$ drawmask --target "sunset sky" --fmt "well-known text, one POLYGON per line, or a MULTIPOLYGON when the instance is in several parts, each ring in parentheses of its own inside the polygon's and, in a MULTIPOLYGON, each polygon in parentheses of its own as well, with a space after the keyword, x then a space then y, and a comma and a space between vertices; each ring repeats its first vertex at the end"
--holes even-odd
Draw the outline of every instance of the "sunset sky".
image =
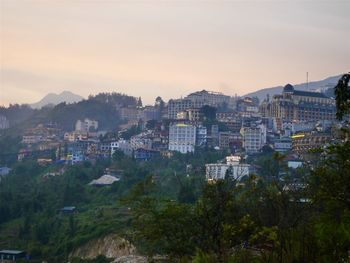
POLYGON ((284 1, 222 1, 218 0, 206 1, 159 1, 122 1, 104 0, 100 1, 54 0, 49 1, 9 0, 0 0, 0 105, 11 103, 34 103, 48 93, 69 90, 85 97, 100 92, 120 92, 142 97, 144 102, 152 103, 158 94, 165 99, 182 97, 195 90, 204 89, 223 92, 229 95, 241 95, 258 89, 290 83, 296 84, 304 81, 308 70, 311 82, 350 71, 350 1, 300 1, 296 0, 284 1))

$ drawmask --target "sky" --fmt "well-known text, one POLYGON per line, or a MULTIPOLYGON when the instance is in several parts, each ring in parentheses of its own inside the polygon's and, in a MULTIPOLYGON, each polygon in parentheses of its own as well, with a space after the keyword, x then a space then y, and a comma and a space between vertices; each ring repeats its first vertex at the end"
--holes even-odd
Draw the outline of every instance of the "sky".
POLYGON ((0 0, 0 106, 12 103, 34 103, 50 92, 59 93, 67 89, 84 97, 101 92, 118 92, 141 97, 145 103, 153 103, 156 96, 161 96, 164 100, 185 96, 194 91, 203 89, 222 92, 228 95, 242 95, 259 89, 292 83, 296 84, 305 82, 307 71, 311 82, 350 71, 350 0, 309 1, 291 0, 267 1, 262 0, 230 1, 213 0, 209 1, 161 0, 146 1, 122 0, 36 0, 0 0))

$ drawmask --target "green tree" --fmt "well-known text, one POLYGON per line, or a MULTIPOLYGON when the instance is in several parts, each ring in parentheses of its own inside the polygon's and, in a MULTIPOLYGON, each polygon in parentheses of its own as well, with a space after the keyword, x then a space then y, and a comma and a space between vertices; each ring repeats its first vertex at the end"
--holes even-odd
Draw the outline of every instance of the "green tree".
POLYGON ((312 173, 310 180, 311 191, 313 200, 319 213, 318 217, 315 218, 315 233, 321 255, 326 259, 338 262, 348 259, 350 250, 350 160, 349 154, 350 150, 350 142, 346 142, 342 145, 334 145, 327 148, 324 153, 325 159, 312 173))
POLYGON ((136 107, 137 106, 139 108, 141 108, 143 105, 141 97, 139 97, 137 101, 136 107))
POLYGON ((337 112, 336 114, 338 119, 341 120, 344 116, 345 115, 350 112, 350 89, 349 85, 350 77, 350 73, 346 74, 344 74, 339 80, 337 85, 336 85, 334 89, 336 98, 336 102, 337 112))
POLYGON ((217 109, 214 107, 207 105, 206 105, 201 108, 201 112, 203 113, 204 117, 205 120, 208 121, 214 121, 216 118, 216 113, 217 109))
MULTIPOLYGON (((340 144, 332 145, 321 151, 320 157, 323 157, 311 174, 309 183, 310 187, 311 197, 317 210, 317 215, 314 219, 313 225, 317 242, 318 252, 320 257, 325 262, 345 262, 349 261, 350 249, 350 155, 350 142, 346 139, 340 144)), ((349 86, 350 74, 344 74, 335 88, 337 114, 337 118, 342 119, 350 110, 350 91, 349 86)))
POLYGON ((224 237, 231 234, 226 233, 234 228, 234 224, 238 222, 239 216, 237 209, 238 207, 234 200, 234 181, 229 180, 220 180, 213 184, 208 184, 203 191, 203 195, 198 202, 196 208, 196 214, 200 232, 201 234, 198 238, 199 247, 204 251, 211 252, 218 256, 218 261, 223 262, 229 250, 233 245, 232 240, 224 237))
POLYGON ((70 236, 74 236, 76 232, 77 227, 76 222, 74 218, 74 215, 70 215, 69 218, 69 234, 70 236))

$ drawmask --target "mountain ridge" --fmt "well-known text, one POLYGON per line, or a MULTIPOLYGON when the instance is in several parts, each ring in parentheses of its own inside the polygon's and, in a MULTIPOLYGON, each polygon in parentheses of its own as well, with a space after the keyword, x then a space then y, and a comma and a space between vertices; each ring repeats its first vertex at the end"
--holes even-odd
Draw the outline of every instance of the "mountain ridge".
MULTIPOLYGON (((296 90, 311 91, 324 91, 329 88, 333 88, 335 86, 342 75, 341 73, 340 75, 332 76, 326 78, 322 80, 314 81, 308 83, 292 84, 296 90)), ((277 86, 268 88, 264 88, 244 95, 241 97, 258 97, 260 101, 260 102, 264 99, 265 99, 268 93, 270 97, 277 94, 281 94, 283 89, 284 85, 280 85, 282 86, 277 86)))
POLYGON ((76 94, 69 91, 62 91, 62 92, 58 94, 54 93, 49 93, 46 95, 39 101, 35 103, 29 104, 33 109, 39 109, 45 106, 52 105, 56 105, 63 102, 70 103, 78 102, 84 99, 82 96, 76 94))

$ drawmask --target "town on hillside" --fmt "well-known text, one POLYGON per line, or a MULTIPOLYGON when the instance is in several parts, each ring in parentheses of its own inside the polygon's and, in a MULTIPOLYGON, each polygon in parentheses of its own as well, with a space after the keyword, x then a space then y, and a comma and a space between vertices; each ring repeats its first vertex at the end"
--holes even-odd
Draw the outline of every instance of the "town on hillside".
POLYGON ((298 90, 288 83, 279 94, 265 97, 261 102, 257 97, 241 97, 203 90, 166 102, 158 96, 153 105, 143 105, 141 98, 118 93, 101 93, 79 102, 64 103, 35 110, 26 105, 13 105, 0 109, 0 250, 0 259, 5 262, 46 260, 54 262, 130 262, 196 262, 230 262, 229 258, 244 262, 271 257, 267 262, 281 262, 278 257, 287 255, 306 260, 334 258, 334 253, 325 252, 324 244, 329 244, 329 236, 341 239, 336 259, 346 258, 348 240, 345 232, 325 232, 317 226, 338 228, 347 217, 348 154, 349 142, 348 109, 339 109, 339 92, 345 74, 331 93, 298 90), (338 221, 328 223, 334 212, 338 221), (305 231, 311 236, 306 240, 305 231))
MULTIPOLYGON (((266 151, 274 151, 284 154, 290 168, 302 167, 308 160, 309 150, 336 142, 342 125, 335 117, 336 110, 335 99, 323 93, 297 90, 288 83, 283 89, 282 94, 274 95, 271 99, 268 95, 261 103, 256 97, 233 97, 217 92, 203 90, 192 93, 183 98, 169 100, 166 104, 160 97, 156 98, 154 105, 142 105, 141 98, 133 98, 132 103, 125 102, 115 102, 116 118, 123 121, 118 130, 106 130, 100 128, 98 119, 86 118, 76 119, 72 131, 60 127, 53 118, 50 123, 40 123, 23 131, 21 143, 22 147, 16 155, 19 162, 34 156, 39 164, 49 164, 54 163, 73 165, 87 161, 94 163, 98 158, 109 158, 117 151, 140 161, 146 161, 156 156, 171 157, 174 152, 184 154, 211 149, 227 152, 227 158, 221 162, 206 164, 206 180, 223 179, 228 172, 237 179, 256 171, 250 164, 248 157, 266 151)), ((10 125, 6 116, 0 116, 0 129, 8 129, 10 125)), ((1 168, 1 176, 5 176, 11 170, 5 166, 1 168)), ((46 176, 55 176, 61 172, 49 172, 46 176)))

